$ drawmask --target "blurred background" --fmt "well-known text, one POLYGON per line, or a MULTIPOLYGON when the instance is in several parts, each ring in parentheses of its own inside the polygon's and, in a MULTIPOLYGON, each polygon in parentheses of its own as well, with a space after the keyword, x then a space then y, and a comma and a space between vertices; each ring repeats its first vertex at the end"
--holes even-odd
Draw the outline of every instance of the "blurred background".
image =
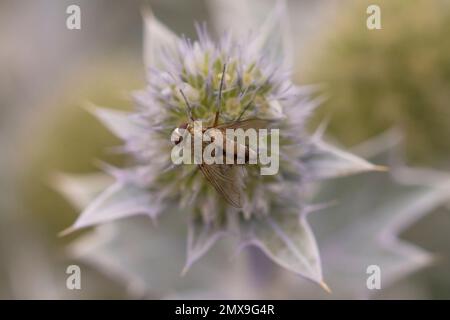
MULTIPOLYGON (((90 173, 98 170, 94 160, 101 159, 120 166, 126 159, 108 152, 108 148, 120 143, 82 107, 87 101, 102 106, 128 109, 133 107, 129 92, 145 87, 145 71, 142 60, 142 21, 140 11, 144 1, 94 0, 35 0, 2 0, 0 7, 0 298, 44 299, 49 298, 140 298, 125 282, 91 264, 68 255, 66 249, 80 234, 59 238, 56 234, 73 223, 79 213, 51 187, 52 176, 58 172, 77 173, 90 173), (73 263, 80 265, 83 271, 83 290, 66 290, 66 267, 73 263), (71 3, 81 6, 82 30, 68 30, 65 26, 67 16, 66 9, 71 3)), ((295 51, 294 81, 299 85, 318 84, 327 98, 311 121, 311 130, 325 118, 329 118, 328 133, 330 139, 350 148, 395 126, 404 136, 404 162, 409 165, 431 168, 445 173, 450 170, 450 0, 380 0, 376 1, 290 0, 288 4, 295 51), (368 4, 378 4, 381 9, 382 30, 367 30, 366 24, 368 4)), ((450 298, 449 230, 450 226, 449 196, 447 202, 422 217, 401 234, 401 238, 439 256, 439 262, 398 280, 371 298, 450 298)), ((219 0, 152 0, 148 2, 159 19, 177 33, 195 38, 194 21, 206 21, 216 35, 224 23, 219 0)), ((281 283, 278 297, 290 298, 310 297, 304 292, 284 290, 281 283)), ((273 1, 259 1, 248 8, 255 11, 272 7, 273 1)), ((341 298, 338 290, 334 298, 341 298)))

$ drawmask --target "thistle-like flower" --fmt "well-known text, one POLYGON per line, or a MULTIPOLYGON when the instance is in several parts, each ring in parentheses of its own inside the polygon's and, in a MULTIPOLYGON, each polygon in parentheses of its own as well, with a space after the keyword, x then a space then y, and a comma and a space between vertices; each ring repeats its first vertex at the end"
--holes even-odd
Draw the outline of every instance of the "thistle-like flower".
POLYGON ((114 133, 124 140, 122 150, 130 154, 135 163, 129 168, 121 169, 104 166, 117 181, 97 197, 85 210, 70 230, 76 229, 136 214, 148 214, 153 220, 164 214, 176 214, 187 223, 188 229, 186 270, 222 236, 235 235, 239 249, 249 244, 260 248, 275 262, 287 269, 323 285, 318 248, 306 220, 306 214, 316 209, 317 205, 308 203, 311 187, 318 180, 377 168, 364 160, 323 143, 319 132, 309 136, 303 125, 318 102, 310 98, 308 88, 295 86, 289 78, 289 64, 282 59, 286 46, 271 35, 284 34, 280 28, 285 7, 280 3, 259 33, 238 39, 228 32, 217 42, 212 39, 204 26, 197 26, 198 41, 177 37, 150 14, 145 14, 146 30, 145 58, 147 67, 148 84, 145 89, 134 94, 137 108, 133 113, 127 113, 98 108, 92 110, 114 133), (191 119, 199 119, 209 124, 215 122, 217 114, 219 123, 232 123, 238 119, 262 119, 279 129, 279 172, 274 175, 260 175, 259 166, 241 165, 245 173, 237 183, 242 187, 242 206, 234 206, 227 202, 200 171, 197 165, 174 165, 171 159, 172 142, 170 138, 174 129, 191 119))

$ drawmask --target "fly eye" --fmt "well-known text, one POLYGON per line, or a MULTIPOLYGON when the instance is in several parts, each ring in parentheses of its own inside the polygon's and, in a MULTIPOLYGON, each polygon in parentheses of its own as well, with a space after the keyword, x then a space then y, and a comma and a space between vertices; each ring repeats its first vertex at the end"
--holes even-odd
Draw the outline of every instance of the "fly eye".
POLYGON ((180 132, 180 128, 176 128, 174 134, 176 135, 173 138, 173 143, 176 145, 178 145, 183 139, 182 133, 180 132))
POLYGON ((175 141, 175 145, 177 145, 182 142, 183 138, 182 136, 179 136, 177 140, 175 141))

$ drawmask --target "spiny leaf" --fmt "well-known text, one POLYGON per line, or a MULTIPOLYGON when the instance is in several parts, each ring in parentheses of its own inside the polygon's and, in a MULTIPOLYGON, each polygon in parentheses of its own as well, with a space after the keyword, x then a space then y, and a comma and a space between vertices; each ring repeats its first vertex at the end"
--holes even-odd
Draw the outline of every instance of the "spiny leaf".
POLYGON ((386 167, 375 165, 353 154, 326 143, 318 137, 312 141, 311 150, 305 162, 306 171, 313 177, 319 180, 332 178, 354 174, 369 171, 387 171, 386 167))
MULTIPOLYGON (((417 270, 430 262, 431 257, 427 252, 407 242, 398 240, 397 236, 402 230, 447 201, 450 194, 450 180, 443 175, 437 175, 406 168, 392 168, 390 173, 370 173, 343 178, 328 182, 323 188, 315 201, 321 203, 338 200, 339 205, 312 214, 309 219, 316 232, 316 236, 320 246, 325 274, 333 290, 339 297, 358 298, 368 297, 372 292, 366 288, 367 275, 366 270, 369 265, 378 265, 382 270, 382 288, 386 288, 397 279, 417 270)), ((390 149, 372 159, 378 163, 387 163, 390 149)), ((302 296, 315 296, 320 293, 315 289, 307 290, 303 289, 302 296)), ((379 144, 390 146, 387 141, 383 139, 379 144)))
POLYGON ((299 215, 280 214, 273 217, 265 217, 259 220, 251 221, 245 230, 244 241, 244 245, 255 245, 264 251, 270 259, 288 270, 323 285, 321 265, 318 248, 313 234, 307 222, 303 216, 299 215))
POLYGON ((285 1, 283 0, 277 0, 274 10, 273 10, 259 30, 258 35, 250 45, 257 52, 261 50, 265 51, 276 61, 285 66, 288 71, 293 67, 293 56, 294 54, 293 41, 289 23, 289 18, 285 1))
POLYGON ((391 288, 387 292, 383 292, 381 298, 400 297, 407 297, 413 299, 428 299, 432 298, 441 299, 446 299, 450 297, 450 293, 447 289, 450 285, 450 275, 448 271, 450 266, 450 235, 448 231, 450 228, 450 209, 444 205, 423 217, 416 223, 401 234, 402 239, 414 243, 431 252, 436 256, 436 260, 427 268, 404 279, 391 288), (410 287, 417 289, 409 292, 410 287))
POLYGON ((221 34, 226 31, 231 31, 233 35, 239 37, 248 36, 248 31, 250 30, 256 31, 264 21, 268 11, 268 2, 259 0, 246 1, 234 0, 216 0, 212 1, 207 1, 206 4, 214 21, 218 34, 221 34))
POLYGON ((146 133, 143 127, 139 125, 139 123, 131 117, 131 113, 123 111, 106 108, 99 107, 94 105, 90 105, 86 108, 95 116, 115 135, 122 140, 126 140, 132 137, 137 137, 146 133))
POLYGON ((161 51, 163 48, 168 49, 175 46, 176 42, 178 38, 170 29, 163 24, 156 18, 148 7, 145 7, 142 13, 144 21, 144 62, 147 67, 148 68, 160 66, 161 62, 159 59, 162 55, 161 51))
POLYGON ((218 286, 226 280, 223 272, 216 272, 220 269, 232 272, 230 266, 224 267, 228 260, 223 258, 225 253, 220 245, 198 265, 185 275, 181 276, 185 253, 185 221, 175 212, 167 212, 160 217, 160 223, 156 226, 149 223, 146 219, 139 217, 117 221, 112 224, 99 226, 94 232, 82 237, 73 244, 69 251, 73 257, 92 265, 105 274, 112 276, 128 285, 132 294, 144 294, 152 298, 163 298, 171 294, 182 294, 187 290, 202 291, 214 285, 218 286))
POLYGON ((152 203, 150 195, 146 189, 131 181, 117 181, 100 194, 81 214, 73 226, 62 233, 64 234, 82 228, 108 222, 113 220, 127 217, 139 214, 146 214, 155 219, 158 208, 157 204, 152 203))
POLYGON ((232 30, 234 36, 244 37, 249 35, 249 30, 255 35, 249 45, 254 52, 265 51, 270 57, 284 65, 288 69, 292 67, 294 51, 292 38, 285 0, 277 0, 275 6, 271 13, 269 9, 273 2, 257 0, 250 1, 228 0, 207 1, 220 34, 221 32, 232 30))
POLYGON ((59 192, 77 209, 82 210, 103 191, 114 182, 113 178, 103 173, 83 174, 75 174, 57 173, 51 177, 50 183, 55 190, 59 192))
POLYGON ((193 218, 189 224, 188 228, 187 251, 187 256, 185 265, 182 272, 183 276, 186 273, 193 263, 202 257, 214 244, 217 240, 226 234, 224 227, 214 223, 215 222, 206 223, 203 221, 199 221, 200 219, 193 218))

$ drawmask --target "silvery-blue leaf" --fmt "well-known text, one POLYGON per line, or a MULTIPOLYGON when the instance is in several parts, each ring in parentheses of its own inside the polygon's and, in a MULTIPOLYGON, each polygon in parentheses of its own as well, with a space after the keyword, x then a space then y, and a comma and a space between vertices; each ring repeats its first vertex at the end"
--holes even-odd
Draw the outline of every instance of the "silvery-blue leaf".
POLYGON ((182 272, 184 275, 192 265, 195 262, 208 252, 218 239, 226 235, 226 231, 224 227, 219 225, 213 221, 209 222, 205 222, 198 219, 192 218, 189 224, 188 229, 187 243, 186 262, 182 272))
POLYGON ((125 140, 145 134, 145 131, 141 123, 140 125, 135 118, 131 117, 131 114, 128 112, 106 108, 99 107, 92 105, 88 107, 89 111, 95 116, 115 135, 120 139, 125 140))
POLYGON ((287 8, 286 4, 284 0, 277 0, 275 7, 258 30, 257 37, 249 44, 256 53, 261 50, 266 52, 271 58, 284 66, 289 71, 293 66, 293 62, 294 50, 290 24, 287 8))
POLYGON ((158 225, 153 224, 143 217, 136 217, 100 226, 93 232, 78 239, 69 250, 72 257, 79 259, 91 265, 103 273, 127 285, 132 295, 143 295, 149 298, 162 298, 175 294, 181 295, 185 292, 196 291, 200 292, 211 287, 220 287, 225 283, 227 278, 223 272, 232 272, 233 266, 229 264, 229 260, 222 258, 226 254, 220 245, 198 265, 183 276, 181 272, 183 267, 186 247, 185 239, 186 235, 184 221, 175 211, 161 216, 158 225))
POLYGON ((104 191, 89 204, 80 215, 72 227, 71 227, 63 233, 71 232, 78 229, 95 225, 139 214, 145 214, 155 219, 159 209, 158 204, 153 202, 151 196, 145 188, 137 184, 130 181, 117 181, 104 191))
MULTIPOLYGON (((398 167, 392 167, 389 173, 369 173, 337 179, 327 183, 316 198, 316 202, 323 203, 338 200, 337 205, 310 215, 309 220, 314 229, 321 251, 325 275, 334 293, 344 298, 367 297, 375 292, 368 289, 366 281, 370 275, 366 273, 368 266, 375 265, 381 269, 381 289, 386 288, 396 280, 409 274, 428 264, 432 257, 424 250, 412 244, 398 239, 398 234, 422 217, 447 202, 450 194, 450 179, 441 173, 398 167)), ((371 160, 389 165, 389 149, 371 160)), ((324 296, 312 286, 309 291, 303 287, 302 296, 324 296)), ((388 141, 384 140, 380 145, 392 146, 388 141)))
POLYGON ((320 284, 323 288, 328 289, 326 285, 323 281, 321 265, 319 253, 316 241, 307 221, 303 215, 297 215, 279 214, 272 217, 266 217, 249 222, 244 235, 244 245, 256 245, 272 260, 284 268, 295 273, 320 284))
POLYGON ((450 256, 450 235, 448 231, 450 228, 450 208, 444 205, 423 217, 416 223, 400 234, 401 238, 405 240, 413 243, 427 250, 437 257, 433 263, 422 270, 400 280, 387 290, 382 292, 381 298, 388 299, 398 297, 404 297, 414 299, 426 299, 442 297, 446 299, 450 297, 449 292, 442 290, 433 290, 433 288, 446 288, 450 287, 450 256), (413 291, 407 290, 413 288, 413 291))
POLYGON ((209 1, 206 1, 207 6, 213 19, 216 30, 219 34, 229 31, 231 31, 235 37, 243 37, 248 36, 249 31, 257 31, 264 21, 272 5, 271 1, 257 0, 213 0, 209 1))
POLYGON ((307 172, 314 178, 319 180, 332 178, 354 174, 369 171, 384 171, 387 169, 381 166, 375 165, 356 155, 340 149, 325 142, 320 138, 314 138, 311 143, 311 151, 305 161, 305 167, 307 172))
POLYGON ((178 38, 171 30, 157 19, 148 7, 143 10, 144 28, 144 62, 147 68, 157 67, 160 66, 161 61, 159 61, 159 57, 163 56, 161 50, 165 49, 169 50, 176 45, 176 41, 178 38))
POLYGON ((87 206, 98 195, 115 181, 111 176, 103 173, 83 174, 77 174, 57 173, 51 179, 51 183, 54 189, 59 192, 77 209, 81 210, 87 206))
POLYGON ((256 52, 263 51, 271 58, 288 68, 292 67, 294 51, 286 4, 284 0, 277 0, 274 7, 272 1, 250 0, 243 1, 235 0, 216 0, 207 2, 215 23, 220 33, 231 30, 234 35, 240 37, 249 36, 250 31, 254 36, 249 44, 250 50, 256 52))

